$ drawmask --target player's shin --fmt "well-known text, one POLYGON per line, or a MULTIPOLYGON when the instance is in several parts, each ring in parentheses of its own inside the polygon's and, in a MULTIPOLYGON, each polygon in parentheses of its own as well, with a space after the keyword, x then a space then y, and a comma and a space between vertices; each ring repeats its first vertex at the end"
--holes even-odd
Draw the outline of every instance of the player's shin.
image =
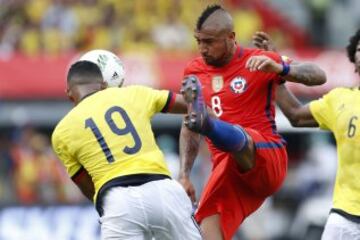
POLYGON ((208 126, 207 131, 203 132, 202 134, 209 138, 216 147, 223 151, 230 152, 239 152, 247 145, 248 141, 247 135, 241 127, 237 125, 233 125, 218 119, 208 118, 209 123, 208 126))

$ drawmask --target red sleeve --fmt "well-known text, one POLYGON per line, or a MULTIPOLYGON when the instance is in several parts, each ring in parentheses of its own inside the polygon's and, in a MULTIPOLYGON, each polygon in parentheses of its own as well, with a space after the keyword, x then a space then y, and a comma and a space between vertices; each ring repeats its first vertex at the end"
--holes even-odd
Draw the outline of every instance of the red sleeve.
POLYGON ((183 73, 183 77, 187 76, 188 74, 189 76, 189 71, 190 73, 189 68, 189 63, 185 68, 183 73))
POLYGON ((187 76, 188 75, 200 73, 202 68, 202 62, 200 57, 198 57, 191 61, 187 64, 184 70, 183 76, 187 76))
POLYGON ((185 68, 183 73, 183 77, 184 77, 193 73, 194 72, 193 68, 192 64, 193 66, 192 62, 191 62, 187 64, 185 68))

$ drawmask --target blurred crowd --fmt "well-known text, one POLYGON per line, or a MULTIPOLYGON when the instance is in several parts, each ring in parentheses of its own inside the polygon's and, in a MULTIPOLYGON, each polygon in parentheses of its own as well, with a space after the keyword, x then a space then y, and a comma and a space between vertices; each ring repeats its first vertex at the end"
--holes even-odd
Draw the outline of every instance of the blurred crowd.
POLYGON ((252 33, 258 30, 264 30, 270 33, 277 42, 278 47, 327 46, 342 46, 348 35, 360 22, 360 18, 356 11, 360 7, 359 1, 353 0, 303 0, 290 1, 268 0, 228 0, 218 1, 214 0, 202 1, 167 0, 126 0, 122 1, 110 0, 0 0, 0 56, 10 56, 14 53, 22 53, 31 56, 41 53, 48 55, 54 55, 87 50, 97 48, 101 48, 119 52, 135 50, 139 51, 174 50, 193 50, 197 47, 192 36, 192 31, 198 15, 206 5, 213 3, 220 3, 232 11, 238 40, 241 44, 250 45, 252 33))
POLYGON ((323 48, 343 48, 348 41, 348 39, 358 28, 360 24, 360 16, 359 12, 360 6, 360 1, 356 0, 294 0, 290 1, 276 0, 268 0, 272 7, 278 9, 280 13, 290 19, 307 32, 312 46, 323 48))
MULTIPOLYGON (((155 49, 176 50, 194 50, 196 46, 192 36, 193 29, 198 16, 206 4, 220 2, 232 10, 238 38, 241 43, 248 45, 251 41, 251 35, 257 30, 264 29, 264 17, 253 1, 245 0, 201 1, 163 0, 126 0, 122 1, 110 0, 0 0, 0 19, 0 55, 5 56, 10 56, 14 53, 21 53, 31 56, 41 53, 48 55, 54 55, 99 48, 111 50, 116 52, 123 51, 130 51, 134 49, 138 51, 150 51, 155 49)), ((276 29, 272 36, 285 42, 289 34, 283 34, 276 29)))
MULTIPOLYGON (((0 205, 15 204, 23 205, 62 204, 73 204, 85 202, 87 201, 69 177, 60 161, 55 156, 51 147, 49 131, 42 131, 29 125, 12 129, 8 129, 0 134, 0 205)), ((176 136, 165 133, 157 135, 157 141, 159 146, 163 152, 172 175, 176 179, 178 175, 179 167, 178 145, 176 136)), ((194 165, 193 172, 194 183, 199 197, 211 166, 206 144, 202 144, 198 159, 194 165)))
POLYGON ((56 54, 76 50, 85 50, 97 48, 102 48, 112 50, 137 48, 135 49, 149 49, 156 43, 159 47, 189 49, 191 36, 189 30, 195 21, 193 11, 184 11, 187 9, 200 10, 198 1, 157 0, 153 1, 141 0, 127 0, 123 1, 111 0, 104 0, 100 1, 94 0, 31 0, 27 1, 21 0, 1 1, 0 17, 2 20, 0 24, 0 51, 4 53, 10 53, 17 50, 28 55, 33 55, 42 52, 49 54, 56 54))
POLYGON ((50 144, 49 136, 29 126, 25 126, 14 130, 0 136, 0 204, 42 204, 65 203, 78 203, 84 200, 81 194, 70 180, 62 166, 53 153, 50 144))

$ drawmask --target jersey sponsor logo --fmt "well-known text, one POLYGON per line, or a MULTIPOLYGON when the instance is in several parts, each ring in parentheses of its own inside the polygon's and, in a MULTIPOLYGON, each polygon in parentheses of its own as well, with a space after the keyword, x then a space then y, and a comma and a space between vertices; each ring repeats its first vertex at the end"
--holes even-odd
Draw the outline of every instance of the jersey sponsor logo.
POLYGON ((233 79, 230 84, 230 87, 233 92, 237 94, 243 93, 247 88, 247 83, 245 79, 241 77, 237 77, 233 79))
POLYGON ((212 88, 214 92, 218 92, 223 88, 224 82, 223 77, 221 76, 214 76, 212 79, 212 88))

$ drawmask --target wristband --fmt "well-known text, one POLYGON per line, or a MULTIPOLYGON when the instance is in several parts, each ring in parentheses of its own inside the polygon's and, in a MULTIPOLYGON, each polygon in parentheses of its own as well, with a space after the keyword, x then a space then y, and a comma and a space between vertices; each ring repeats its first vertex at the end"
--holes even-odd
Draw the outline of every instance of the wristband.
POLYGON ((279 73, 280 76, 286 76, 290 71, 290 65, 287 63, 283 61, 282 62, 283 69, 282 72, 279 73))

